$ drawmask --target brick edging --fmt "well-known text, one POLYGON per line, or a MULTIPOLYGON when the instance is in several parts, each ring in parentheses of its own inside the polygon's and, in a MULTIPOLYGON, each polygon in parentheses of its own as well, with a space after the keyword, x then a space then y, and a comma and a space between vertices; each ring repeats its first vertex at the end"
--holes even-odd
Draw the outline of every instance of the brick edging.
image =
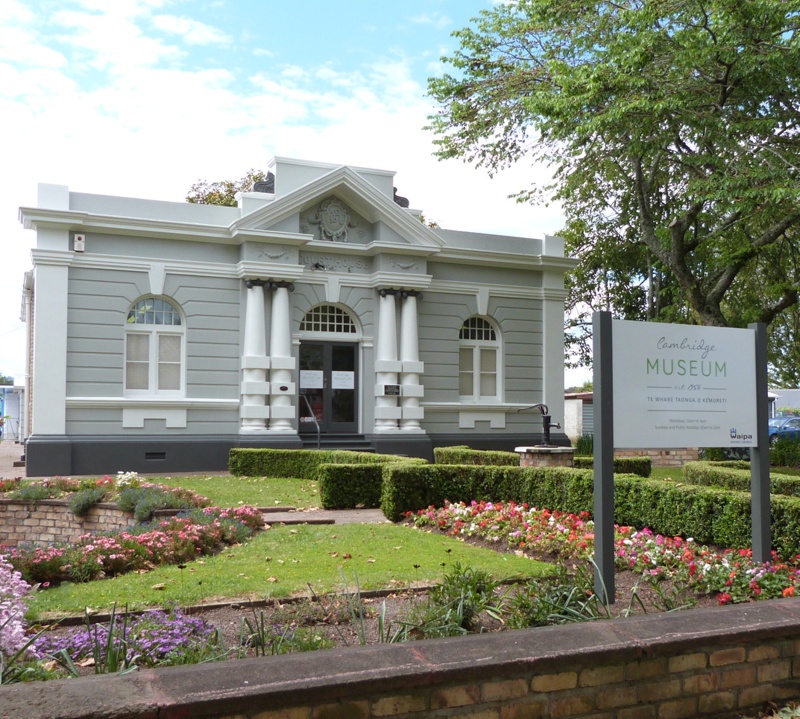
POLYGON ((485 705, 486 716, 505 719, 508 703, 545 708, 540 715, 578 716, 610 708, 609 717, 625 717, 628 709, 651 706, 652 716, 695 716, 755 706, 769 698, 800 697, 800 627, 800 598, 606 621, 392 645, 380 645, 142 671, 122 677, 106 676, 7 686, 0 693, 0 716, 18 719, 94 719, 98 717, 234 717, 257 716, 269 719, 284 717, 425 717, 429 711, 450 707, 452 716, 467 716, 485 705), (347 714, 325 713, 327 705, 358 707, 347 714), (619 709, 604 705, 619 702, 619 709))

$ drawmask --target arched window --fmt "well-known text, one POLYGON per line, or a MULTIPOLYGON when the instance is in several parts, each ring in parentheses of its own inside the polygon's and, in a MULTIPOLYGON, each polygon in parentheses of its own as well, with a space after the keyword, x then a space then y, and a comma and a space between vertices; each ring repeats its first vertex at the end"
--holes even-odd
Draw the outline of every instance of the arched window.
POLYGON ((467 319, 461 327, 459 335, 459 395, 462 400, 475 401, 501 401, 501 378, 500 344, 497 330, 488 320, 481 317, 474 316, 467 319))
POLYGON ((300 332, 316 332, 350 334, 357 334, 357 329, 352 319, 344 310, 332 305, 320 305, 311 309, 304 317, 300 325, 300 332))
POLYGON ((131 395, 183 396, 185 390, 184 372, 185 362, 185 330, 179 309, 168 300, 152 296, 141 299, 132 305, 127 316, 125 336, 125 393, 131 395))

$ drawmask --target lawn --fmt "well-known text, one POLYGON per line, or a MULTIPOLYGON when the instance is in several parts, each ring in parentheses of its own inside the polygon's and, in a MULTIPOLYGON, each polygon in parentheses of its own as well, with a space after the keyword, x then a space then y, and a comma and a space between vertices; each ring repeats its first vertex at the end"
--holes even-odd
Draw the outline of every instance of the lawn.
POLYGON ((148 477, 146 481, 190 489, 210 499, 213 505, 223 507, 234 507, 238 505, 245 504, 263 508, 277 505, 304 508, 320 506, 317 481, 305 479, 254 477, 239 477, 228 475, 205 476, 200 474, 174 477, 148 477))
POLYGON ((549 565, 523 557, 470 545, 455 539, 391 524, 305 525, 278 525, 258 533, 245 544, 226 549, 221 554, 187 564, 184 569, 174 565, 160 567, 143 574, 130 573, 111 579, 86 583, 69 583, 35 593, 29 605, 28 619, 83 613, 85 606, 98 611, 109 611, 113 604, 133 610, 176 602, 182 606, 222 600, 284 598, 313 591, 319 594, 344 590, 344 581, 354 589, 356 577, 362 590, 399 588, 418 583, 429 584, 441 580, 446 570, 457 563, 486 571, 498 579, 514 576, 541 576, 552 571, 549 565))

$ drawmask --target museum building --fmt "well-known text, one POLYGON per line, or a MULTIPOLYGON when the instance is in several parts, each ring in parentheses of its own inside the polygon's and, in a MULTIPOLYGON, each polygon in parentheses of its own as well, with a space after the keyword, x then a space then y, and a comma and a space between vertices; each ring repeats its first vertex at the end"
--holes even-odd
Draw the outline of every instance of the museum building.
MULTIPOLYGON (((72 192, 67 186, 40 184, 37 207, 20 208, 23 227, 37 231, 32 268, 25 281, 29 340, 26 428, 28 476, 111 473, 224 470, 231 447, 344 448, 432 457, 433 447, 462 444, 476 448, 509 450, 541 441, 541 415, 530 406, 545 403, 555 423, 563 420, 564 275, 576 262, 565 257, 561 238, 534 239, 431 228, 394 188, 394 172, 277 158, 270 161, 268 180, 239 195, 237 207, 159 201, 72 192)), ((550 434, 556 444, 570 443, 562 430, 550 434)))

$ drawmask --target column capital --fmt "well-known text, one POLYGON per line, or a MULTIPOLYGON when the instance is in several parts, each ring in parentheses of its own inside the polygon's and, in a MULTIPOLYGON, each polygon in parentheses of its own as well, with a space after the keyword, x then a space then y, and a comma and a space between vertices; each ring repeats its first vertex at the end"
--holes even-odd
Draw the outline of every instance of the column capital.
POLYGON ((411 297, 422 299, 422 293, 416 290, 400 288, 382 288, 378 290, 380 297, 392 296, 401 300, 411 297))
POLYGON ((278 281, 269 279, 267 280, 258 278, 245 279, 245 284, 248 290, 254 287, 262 287, 268 290, 287 289, 291 292, 293 292, 295 288, 293 283, 289 281, 278 281))

